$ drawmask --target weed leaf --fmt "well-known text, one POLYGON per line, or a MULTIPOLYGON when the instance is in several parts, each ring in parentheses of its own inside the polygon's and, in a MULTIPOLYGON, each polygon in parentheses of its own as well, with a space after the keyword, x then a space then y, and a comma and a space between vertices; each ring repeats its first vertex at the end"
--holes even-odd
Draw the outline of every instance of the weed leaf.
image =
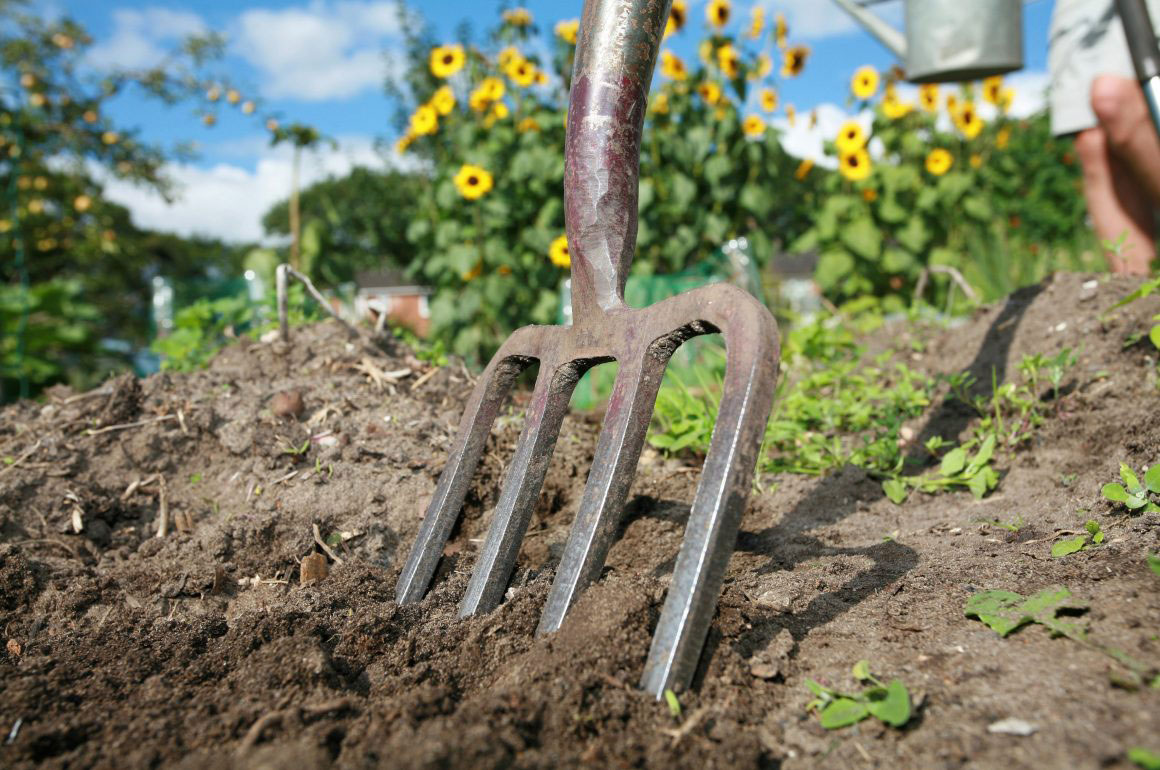
POLYGON ((1147 557, 1147 562, 1150 568, 1156 575, 1160 576, 1160 554, 1149 554, 1147 557))
POLYGON ((977 470, 989 462, 993 455, 996 442, 994 433, 987 436, 979 450, 971 460, 969 470, 977 470))
POLYGON ((672 716, 675 719, 679 718, 681 714, 681 705, 675 693, 670 689, 664 689, 664 698, 672 716))
POLYGON ((1121 462, 1120 467, 1120 475, 1124 482, 1128 491, 1135 495, 1142 489, 1138 478, 1127 464, 1121 462))
POLYGON ((860 681, 865 681, 871 678, 870 669, 870 665, 868 660, 860 660, 852 667, 852 674, 854 678, 860 681))
POLYGON ((1156 325, 1151 328, 1148 335, 1149 339, 1155 347, 1160 348, 1160 325, 1156 325))
POLYGON ((825 698, 830 696, 834 692, 831 690, 823 686, 811 679, 805 679, 805 685, 812 693, 820 698, 825 698))
POLYGON ((1148 490, 1154 493, 1160 493, 1160 463, 1156 463, 1147 470, 1144 475, 1144 483, 1148 490))
POLYGON ((1135 747, 1128 750, 1127 755, 1129 760, 1145 770, 1160 770, 1160 753, 1154 752, 1148 749, 1141 747, 1135 747))
POLYGON ((1055 558, 1059 558, 1083 549, 1087 539, 1086 535, 1082 535, 1077 537, 1056 542, 1051 549, 1051 556, 1055 558))
POLYGON ((1086 610, 1086 604, 1072 599, 1070 591, 1064 586, 1052 586, 1026 598, 1016 593, 1002 590, 985 591, 972 595, 967 601, 964 612, 967 617, 979 619, 1002 636, 1006 636, 1027 623, 1039 623, 1045 625, 1056 635, 1064 635, 1079 639, 1083 639, 1083 631, 1079 624, 1062 621, 1055 616, 1061 609, 1086 610))
POLYGON ((870 713, 867 705, 851 699, 842 697, 832 702, 820 713, 820 724, 827 729, 837 729, 854 724, 867 717, 870 713))
POLYGON ((1108 483, 1102 486, 1101 492, 1105 499, 1114 502, 1126 502, 1129 496, 1124 487, 1118 483, 1108 483))
POLYGON ((883 482, 883 489, 888 498, 896 504, 900 504, 904 502, 908 496, 906 484, 898 479, 889 479, 883 482))
POLYGON ((966 451, 960 447, 952 450, 943 457, 940 468, 942 475, 947 476, 953 476, 959 473, 966 465, 966 451))
POLYGON ((882 721, 896 727, 901 727, 909 721, 911 712, 909 694, 904 684, 899 679, 893 679, 885 689, 877 688, 875 693, 869 694, 870 702, 866 705, 870 713, 882 721), (878 693, 883 693, 881 699, 874 697, 878 693))

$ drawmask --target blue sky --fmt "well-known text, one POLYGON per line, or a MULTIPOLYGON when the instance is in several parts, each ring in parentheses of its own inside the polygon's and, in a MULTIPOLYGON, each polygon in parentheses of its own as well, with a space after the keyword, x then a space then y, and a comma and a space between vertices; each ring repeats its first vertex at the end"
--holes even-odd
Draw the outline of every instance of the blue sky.
MULTIPOLYGON (((42 0, 40 6, 45 14, 68 14, 84 24, 97 41, 90 58, 95 66, 142 65, 155 61, 166 46, 188 33, 206 28, 224 32, 230 44, 224 66, 247 96, 257 95, 264 107, 289 119, 309 122, 339 140, 339 148, 308 159, 303 172, 307 182, 360 165, 381 166, 398 161, 375 150, 375 139, 394 139, 390 120, 394 107, 384 96, 382 85, 389 68, 397 65, 399 42, 394 0, 268 0, 259 3, 216 0, 42 0)), ((227 109, 213 129, 203 127, 185 106, 168 109, 129 95, 114 104, 114 117, 123 124, 140 127, 147 138, 162 142, 195 141, 201 154, 196 161, 169 169, 184 193, 172 206, 149 193, 116 182, 108 194, 129 206, 139 224, 186 234, 198 232, 234 240, 260 239, 260 215, 289 188, 289 163, 285 151, 269 149, 259 122, 227 109)), ((821 137, 844 119, 850 73, 864 63, 887 69, 894 58, 827 0, 759 0, 770 12, 783 11, 789 20, 791 42, 808 44, 813 51, 803 76, 778 82, 782 103, 793 103, 800 114, 818 107, 819 125, 811 132, 801 120, 784 138, 789 151, 811 156, 820 150, 821 137)), ((1026 70, 1010 79, 1019 94, 1018 111, 1029 112, 1042 103, 1047 31, 1053 0, 1030 2, 1024 11, 1026 70)), ((437 36, 450 40, 459 22, 469 21, 478 37, 497 20, 500 3, 447 0, 415 0, 410 4, 433 23, 437 36)), ((529 0, 525 3, 543 32, 548 35, 557 20, 578 17, 582 0, 529 0)), ((690 27, 667 44, 677 53, 691 60, 704 29, 704 0, 689 0, 690 27)), ((735 2, 731 31, 741 30, 748 21, 753 2, 735 2)), ((876 6, 888 19, 901 20, 901 1, 876 6)))

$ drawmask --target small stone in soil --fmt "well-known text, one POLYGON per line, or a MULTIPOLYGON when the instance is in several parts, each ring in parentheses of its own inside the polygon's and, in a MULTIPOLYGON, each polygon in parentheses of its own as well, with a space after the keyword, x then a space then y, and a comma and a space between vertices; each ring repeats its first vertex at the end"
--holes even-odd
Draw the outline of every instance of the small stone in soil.
POLYGON ((305 408, 303 397, 299 391, 295 390, 278 392, 273 398, 271 402, 271 410, 274 415, 278 417, 292 417, 297 418, 302 414, 305 408))
POLYGON ((1002 734, 1020 736, 1028 736, 1037 731, 1037 727, 1019 718, 1013 717, 994 722, 987 727, 988 732, 994 734, 1002 734))
POLYGON ((300 568, 300 583, 303 585, 311 584, 325 579, 328 575, 328 564, 326 558, 323 554, 315 552, 303 558, 300 568))

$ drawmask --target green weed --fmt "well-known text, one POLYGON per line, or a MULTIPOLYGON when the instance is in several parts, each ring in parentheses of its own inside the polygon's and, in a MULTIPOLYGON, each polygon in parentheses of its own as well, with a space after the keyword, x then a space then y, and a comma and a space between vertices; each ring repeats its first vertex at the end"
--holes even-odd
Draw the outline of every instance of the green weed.
POLYGON ((1054 558, 1058 558, 1104 543, 1105 535, 1097 521, 1090 518, 1085 524, 1085 533, 1078 536, 1059 541, 1053 544, 1050 555, 1054 558))
POLYGON ((1158 576, 1160 576, 1160 554, 1148 554, 1146 558, 1147 563, 1151 570, 1158 576))
POLYGON ((816 697, 806 705, 807 711, 818 711, 821 726, 827 729, 837 729, 854 724, 870 716, 894 727, 903 727, 911 718, 911 705, 909 693, 905 685, 898 679, 893 679, 886 685, 871 673, 869 661, 860 660, 852 668, 851 674, 858 682, 867 682, 871 685, 856 693, 844 693, 825 686, 811 679, 806 680, 805 685, 816 697))
POLYGON ((1160 753, 1141 747, 1134 747, 1128 750, 1127 754, 1128 760, 1145 770, 1160 770, 1160 753))
POLYGON ((674 691, 670 689, 664 689, 664 698, 669 709, 671 716, 675 719, 679 719, 682 712, 681 706, 678 698, 674 691))
MULTIPOLYGON (((1135 301, 1160 291, 1160 276, 1145 282, 1141 286, 1118 302, 1109 309, 1109 313, 1135 301)), ((1151 319, 1158 322, 1149 329, 1147 336, 1155 347, 1160 348, 1160 313, 1151 319)), ((1141 335, 1137 335, 1133 342, 1137 339, 1141 335)))
POLYGON ((1145 470, 1143 484, 1128 465, 1120 462, 1120 474, 1123 484, 1111 482, 1103 485, 1101 491, 1104 498, 1114 503, 1121 503, 1132 512, 1160 512, 1160 507, 1150 496, 1160 495, 1160 462, 1145 470))
POLYGON ((1024 521, 1020 515, 1013 520, 1008 522, 1002 522, 997 519, 988 520, 986 519, 976 520, 980 523, 993 527, 1005 530, 1012 533, 1018 533, 1024 524, 1024 521))

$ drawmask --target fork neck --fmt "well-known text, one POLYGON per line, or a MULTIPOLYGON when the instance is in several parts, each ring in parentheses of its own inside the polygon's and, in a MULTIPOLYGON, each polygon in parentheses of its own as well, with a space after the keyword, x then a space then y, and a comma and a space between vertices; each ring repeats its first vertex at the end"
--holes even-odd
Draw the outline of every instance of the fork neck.
POLYGON ((636 246, 640 142, 650 83, 671 0, 585 0, 574 64, 567 123, 565 158, 565 213, 571 263, 573 320, 577 326, 599 318, 605 311, 624 306, 624 288, 636 246))

